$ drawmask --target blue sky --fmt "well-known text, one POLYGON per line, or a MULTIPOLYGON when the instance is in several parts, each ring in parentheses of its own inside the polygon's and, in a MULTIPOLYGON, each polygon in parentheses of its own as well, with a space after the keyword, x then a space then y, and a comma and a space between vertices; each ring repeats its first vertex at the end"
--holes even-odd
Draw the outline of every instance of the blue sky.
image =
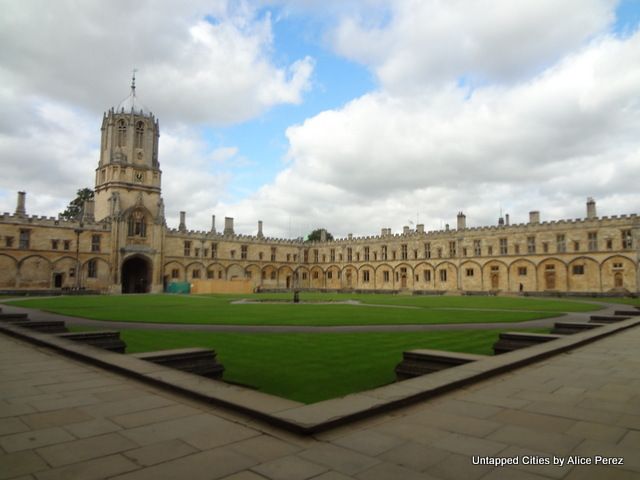
POLYGON ((132 3, 125 16, 116 4, 88 0, 78 5, 27 0, 20 2, 5 1, 0 23, 0 109, 0 154, 4 168, 0 183, 0 211, 12 211, 17 190, 28 191, 27 210, 38 215, 57 215, 77 190, 93 183, 102 113, 126 96, 132 67, 138 68, 138 95, 161 121, 160 157, 168 225, 175 226, 180 210, 186 210, 189 228, 208 229, 211 215, 235 217, 239 233, 254 233, 257 221, 263 219, 267 236, 303 235, 308 230, 322 225, 337 235, 371 235, 388 226, 397 232, 417 215, 428 230, 455 223, 456 212, 465 211, 469 226, 494 225, 501 210, 515 221, 526 221, 529 210, 540 210, 543 219, 582 218, 586 197, 596 197, 601 215, 639 212, 640 199, 634 179, 640 174, 640 0, 564 0, 560 2, 397 0, 188 0, 184 2, 132 3))

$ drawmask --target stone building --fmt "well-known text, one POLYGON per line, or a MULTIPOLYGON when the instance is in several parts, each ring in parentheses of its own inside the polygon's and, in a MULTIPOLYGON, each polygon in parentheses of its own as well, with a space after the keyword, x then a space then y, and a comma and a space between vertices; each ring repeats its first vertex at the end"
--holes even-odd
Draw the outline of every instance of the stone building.
POLYGON ((19 192, 15 213, 0 214, 0 291, 85 289, 116 293, 161 292, 172 282, 215 281, 220 285, 237 280, 248 281, 255 289, 314 289, 380 291, 457 292, 550 292, 639 293, 640 219, 637 214, 597 217, 595 200, 587 200, 586 218, 541 222, 539 212, 531 212, 528 223, 511 224, 507 215, 494 226, 467 229, 465 214, 458 213, 456 229, 426 232, 422 225, 395 234, 383 227, 381 235, 314 242, 264 237, 260 221, 256 235, 241 235, 234 232, 233 218, 225 218, 223 231, 217 231, 214 216, 210 231, 188 231, 183 211, 178 229, 166 228, 161 188, 161 172, 158 157, 159 124, 156 118, 137 101, 134 81, 129 98, 103 115, 100 155, 95 177, 95 200, 85 203, 82 218, 75 222, 26 214, 26 193, 19 192))

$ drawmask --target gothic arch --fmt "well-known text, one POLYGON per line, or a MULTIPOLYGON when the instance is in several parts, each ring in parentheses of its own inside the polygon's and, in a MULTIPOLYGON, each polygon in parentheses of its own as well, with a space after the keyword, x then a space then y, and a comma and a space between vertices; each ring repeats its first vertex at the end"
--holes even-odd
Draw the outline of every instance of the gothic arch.
POLYGON ((0 287, 5 288, 14 288, 16 285, 16 281, 18 269, 17 260, 11 256, 3 254, 0 254, 0 287))
POLYGON ((414 279, 416 279, 414 283, 414 287, 418 290, 432 290, 434 287, 435 276, 435 272, 432 264, 426 261, 422 261, 414 266, 414 279))
POLYGON ((165 263, 164 270, 164 276, 166 280, 170 282, 173 281, 184 281, 186 272, 184 264, 174 260, 169 262, 165 263), (174 278, 173 275, 173 270, 178 268, 178 276, 174 278))
POLYGON ((484 290, 483 272, 483 268, 481 264, 474 260, 464 260, 460 265, 460 281, 462 291, 480 291, 484 290), (473 271, 473 275, 467 275, 469 268, 473 271))
POLYGON ((568 291, 575 292, 597 292, 601 291, 600 264, 592 258, 585 256, 581 256, 571 260, 568 264, 568 291))
POLYGON ((435 265, 435 290, 447 290, 449 291, 457 289, 457 277, 458 269, 455 264, 448 260, 443 260, 435 265), (447 272, 445 274, 441 273, 443 271, 447 272))
POLYGON ((240 279, 244 279, 244 269, 241 265, 237 263, 233 263, 228 266, 226 270, 227 278, 229 280, 240 279))
POLYGON ((413 288, 414 281, 413 272, 413 268, 407 262, 402 262, 395 266, 393 275, 394 277, 396 288, 405 289, 409 289, 413 288))
POLYGON ((151 260, 146 255, 138 254, 133 254, 124 258, 120 267, 122 288, 122 293, 148 293, 151 287, 153 275, 153 265, 151 260))
POLYGON ((483 264, 482 269, 482 279, 484 290, 491 291, 509 291, 509 267, 504 261, 496 259, 490 259, 483 264))
MULTIPOLYGON (((17 287, 22 288, 39 288, 46 289, 52 287, 52 265, 50 261, 41 255, 29 255, 19 261, 17 265, 18 269, 18 276, 17 287)), ((79 273, 73 272, 76 276, 79 273)))
POLYGON ((602 283, 602 291, 620 290, 619 291, 625 290, 633 292, 637 292, 638 288, 637 283, 637 272, 635 263, 627 257, 622 255, 612 255, 604 260, 601 264, 600 268, 602 283))
POLYGON ((548 257, 537 264, 537 282, 539 291, 543 291, 547 290, 552 291, 566 291, 568 287, 567 268, 567 264, 562 260, 556 257, 548 257))
POLYGON ((522 284, 522 292, 534 292, 538 291, 537 274, 537 266, 533 261, 523 258, 518 258, 509 264, 509 274, 510 290, 513 292, 520 292, 522 284), (526 269, 521 271, 521 268, 526 269))

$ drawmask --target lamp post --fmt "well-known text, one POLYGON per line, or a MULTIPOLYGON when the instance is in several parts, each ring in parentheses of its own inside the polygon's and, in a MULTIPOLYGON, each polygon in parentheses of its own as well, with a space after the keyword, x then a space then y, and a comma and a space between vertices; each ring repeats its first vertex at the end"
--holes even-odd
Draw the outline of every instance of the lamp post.
POLYGON ((80 281, 81 269, 79 256, 80 246, 80 235, 82 232, 83 223, 79 223, 79 228, 74 229, 76 236, 76 285, 75 287, 78 292, 80 289, 80 281))

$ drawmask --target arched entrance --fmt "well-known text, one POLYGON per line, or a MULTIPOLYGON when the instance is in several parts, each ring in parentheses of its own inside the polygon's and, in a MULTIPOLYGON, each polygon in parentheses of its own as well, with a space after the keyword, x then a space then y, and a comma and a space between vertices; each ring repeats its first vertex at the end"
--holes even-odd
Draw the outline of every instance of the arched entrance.
POLYGON ((150 261, 143 257, 139 256, 134 256, 125 260, 122 266, 121 281, 122 279, 122 293, 148 293, 151 285, 151 265, 150 261))

